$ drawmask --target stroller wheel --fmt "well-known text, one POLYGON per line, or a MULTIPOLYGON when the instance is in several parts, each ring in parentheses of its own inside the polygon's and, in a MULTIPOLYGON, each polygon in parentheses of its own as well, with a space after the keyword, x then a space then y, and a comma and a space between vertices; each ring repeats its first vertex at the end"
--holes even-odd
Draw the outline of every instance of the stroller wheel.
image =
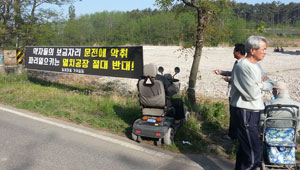
POLYGON ((296 163, 295 166, 295 170, 298 170, 300 166, 300 165, 296 163))
POLYGON ((262 170, 266 170, 266 167, 264 162, 262 162, 260 166, 261 166, 260 169, 262 170))

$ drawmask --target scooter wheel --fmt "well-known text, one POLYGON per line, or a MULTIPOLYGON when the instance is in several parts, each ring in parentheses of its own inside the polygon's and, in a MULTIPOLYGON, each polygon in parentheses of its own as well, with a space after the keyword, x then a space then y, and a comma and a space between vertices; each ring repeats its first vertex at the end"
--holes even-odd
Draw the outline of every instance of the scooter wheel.
POLYGON ((170 127, 165 135, 163 139, 163 143, 167 145, 171 145, 173 143, 174 139, 174 129, 170 127))
POLYGON ((162 139, 160 138, 156 140, 155 139, 154 143, 157 147, 158 146, 162 144, 162 139))
POLYGON ((142 137, 141 136, 137 136, 137 140, 135 140, 139 143, 143 142, 142 141, 142 137))
POLYGON ((131 135, 132 140, 137 141, 138 136, 133 133, 131 135))

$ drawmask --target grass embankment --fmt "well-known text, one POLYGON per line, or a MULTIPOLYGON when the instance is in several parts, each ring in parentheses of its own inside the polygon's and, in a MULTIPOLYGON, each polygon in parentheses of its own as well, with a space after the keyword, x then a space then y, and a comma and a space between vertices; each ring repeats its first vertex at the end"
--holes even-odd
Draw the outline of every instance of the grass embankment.
POLYGON ((0 102, 23 109, 43 114, 47 116, 58 117, 72 121, 81 124, 87 124, 95 128, 106 128, 111 131, 124 133, 130 126, 130 122, 132 122, 138 117, 139 109, 137 102, 134 98, 123 98, 115 95, 99 97, 94 95, 87 95, 92 90, 88 88, 70 86, 58 84, 54 84, 36 80, 37 79, 29 79, 25 74, 21 75, 11 75, 13 74, 0 78, 0 102))
MULTIPOLYGON (((141 116, 140 107, 138 101, 137 94, 121 94, 113 88, 105 88, 100 92, 94 93, 93 89, 88 87, 71 86, 53 83, 45 82, 36 79, 28 78, 26 74, 18 75, 10 74, 0 78, 0 102, 14 107, 24 109, 48 116, 66 120, 98 129, 98 128, 122 135, 130 136, 131 132, 131 127, 134 121, 141 116)), ((197 105, 192 109, 191 118, 175 135, 175 143, 170 146, 163 146, 164 148, 179 152, 189 152, 198 153, 211 152, 222 155, 230 159, 234 159, 236 145, 232 145, 230 141, 221 138, 227 133, 226 128, 229 122, 228 107, 225 101, 217 101, 201 97, 197 105), (183 144, 181 141, 189 141, 193 145, 183 144)))

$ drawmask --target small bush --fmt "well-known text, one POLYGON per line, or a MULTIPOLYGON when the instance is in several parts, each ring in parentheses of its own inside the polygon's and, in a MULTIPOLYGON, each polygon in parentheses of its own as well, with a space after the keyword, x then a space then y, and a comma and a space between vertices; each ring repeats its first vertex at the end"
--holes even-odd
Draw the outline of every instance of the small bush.
POLYGON ((296 160, 299 161, 300 159, 300 151, 296 151, 296 160))
POLYGON ((219 130, 223 129, 224 125, 227 124, 228 120, 227 115, 226 117, 226 112, 224 103, 218 102, 214 103, 210 103, 200 105, 201 121, 203 122, 202 125, 202 130, 206 131, 213 130, 219 130))
POLYGON ((194 114, 192 114, 190 120, 183 125, 178 131, 176 134, 175 141, 176 145, 180 150, 194 152, 205 152, 207 149, 208 142, 207 144, 205 139, 204 141, 203 135, 201 132, 201 124, 196 118, 194 114), (192 145, 183 144, 183 141, 189 141, 192 145))

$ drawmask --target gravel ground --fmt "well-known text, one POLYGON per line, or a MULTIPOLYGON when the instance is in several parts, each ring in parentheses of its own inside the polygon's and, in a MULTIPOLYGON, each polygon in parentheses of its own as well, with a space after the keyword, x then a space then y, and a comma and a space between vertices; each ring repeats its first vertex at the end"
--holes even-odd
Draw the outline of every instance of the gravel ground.
MULTIPOLYGON (((226 98, 227 84, 222 78, 222 76, 216 75, 213 71, 214 69, 231 70, 235 60, 233 57, 233 47, 228 47, 224 48, 220 47, 214 47, 210 48, 206 47, 203 50, 198 75, 196 86, 196 90, 197 94, 218 98, 226 98)), ((267 50, 267 54, 261 64, 264 70, 273 81, 283 81, 287 83, 290 91, 291 97, 300 102, 300 79, 299 75, 300 71, 300 53, 300 49, 292 48, 287 48, 284 53, 273 52, 273 48, 269 47, 267 50)), ((174 68, 178 65, 182 71, 175 77, 181 80, 181 89, 183 90, 187 88, 189 75, 192 62, 192 55, 194 51, 183 53, 180 51, 180 47, 176 46, 144 46, 144 64, 153 63, 159 66, 163 66, 165 69, 165 73, 174 73, 174 68)), ((136 80, 132 79, 115 79, 120 83, 128 85, 129 90, 136 90, 136 80)))

